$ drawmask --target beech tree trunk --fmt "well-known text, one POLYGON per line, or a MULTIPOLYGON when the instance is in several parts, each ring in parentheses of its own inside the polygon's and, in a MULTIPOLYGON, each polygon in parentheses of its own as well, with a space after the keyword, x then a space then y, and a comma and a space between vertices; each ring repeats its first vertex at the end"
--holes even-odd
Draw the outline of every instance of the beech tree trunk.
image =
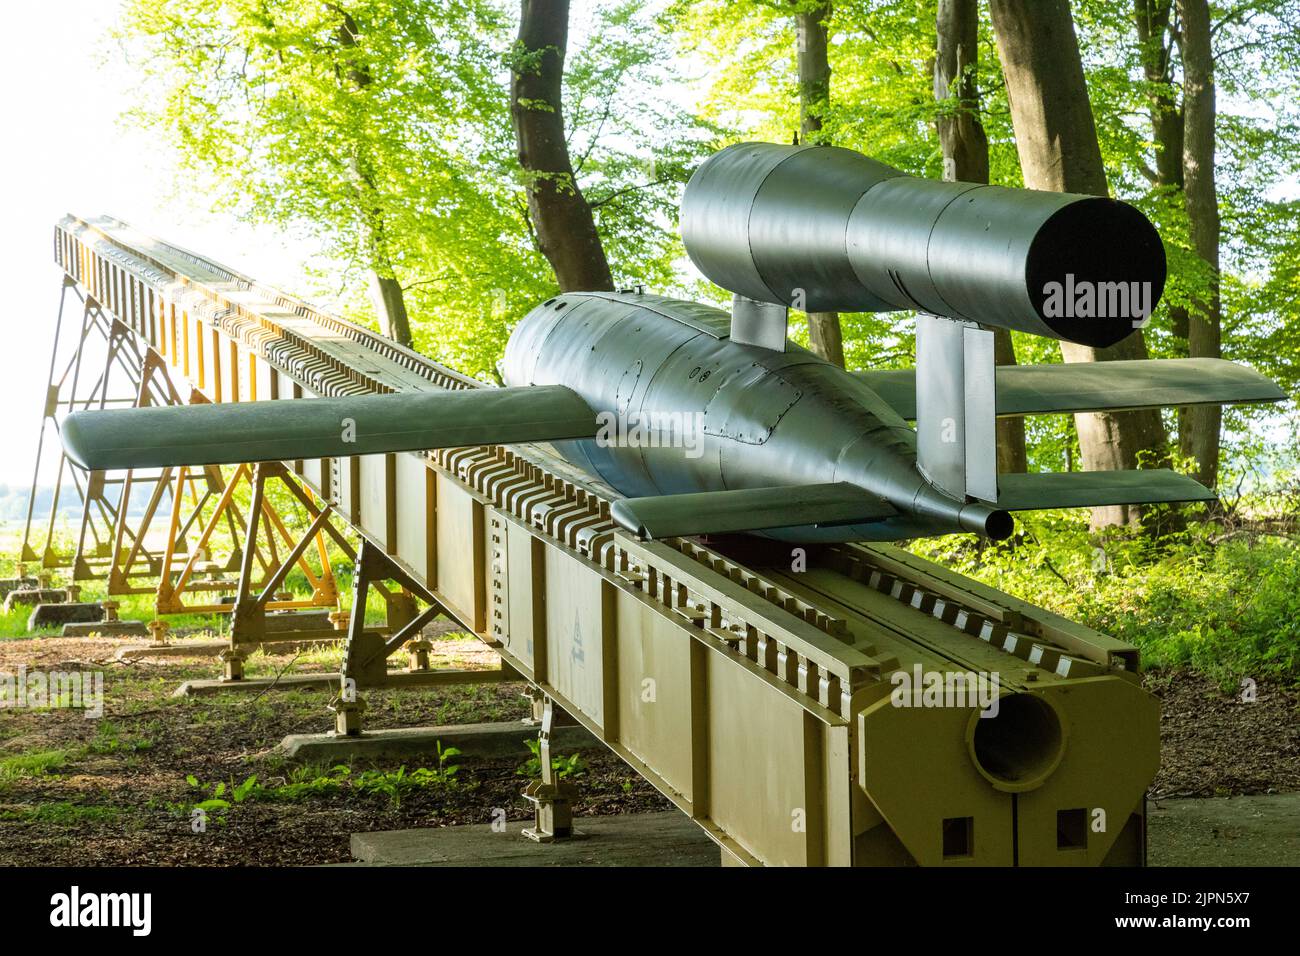
POLYGON ((527 203, 537 245, 550 264, 562 291, 605 291, 613 288, 611 271, 596 228, 592 209, 577 185, 565 136, 561 96, 570 7, 568 0, 521 0, 520 28, 511 66, 511 116, 516 135, 519 163, 526 180, 527 203))
MULTIPOLYGON (((990 0, 990 8, 1007 90, 1022 171, 1028 188, 1106 196, 1108 187, 1068 0, 990 0)), ((1166 437, 1158 409, 1138 412, 1082 414, 1075 416, 1084 470, 1131 469, 1167 458, 1166 437)), ((1101 350, 1062 341, 1060 348, 1066 362, 1148 358, 1142 331, 1137 331, 1114 346, 1101 350)), ((1140 523, 1141 507, 1127 505, 1093 508, 1093 528, 1140 523)))
MULTIPOLYGON (((979 92, 977 82, 979 9, 977 0, 938 0, 934 92, 938 102, 952 101, 936 121, 943 155, 944 180, 988 183, 990 169, 987 137, 979 117, 979 92)), ((1021 473, 1027 470, 1024 418, 1008 418, 997 421, 997 465, 999 473, 1021 473)), ((995 364, 1016 365, 1016 358, 1010 330, 994 328, 995 364)))
MULTIPOLYGON (((385 238, 383 209, 378 199, 374 175, 364 156, 354 152, 349 163, 356 178, 362 232, 370 280, 372 302, 379 318, 383 333, 403 346, 413 347, 413 339, 402 287, 395 274, 385 238)), ((337 34, 339 45, 346 48, 355 46, 361 31, 350 13, 341 10, 342 18, 337 34)), ((347 81, 360 92, 371 86, 372 78, 366 67, 353 65, 346 70, 347 81)))
MULTIPOLYGON (((1221 230, 1215 174, 1216 127, 1216 96, 1213 72, 1212 27, 1208 0, 1178 0, 1177 6, 1182 23, 1181 40, 1184 80, 1183 171, 1185 203, 1193 248, 1213 272, 1209 290, 1196 301, 1188 317, 1188 351, 1190 356, 1218 358, 1221 354, 1220 247, 1221 230)), ((1195 459, 1195 478, 1212 488, 1217 481, 1222 410, 1217 404, 1183 409, 1180 418, 1180 452, 1195 459)))
MULTIPOLYGON (((1135 17, 1145 79, 1151 85, 1150 114, 1156 152, 1154 169, 1148 172, 1154 186, 1174 192, 1192 221, 1194 245, 1198 234, 1215 238, 1206 244, 1207 261, 1217 263, 1219 224, 1202 223, 1199 216, 1200 206, 1185 193, 1185 124, 1203 122, 1207 111, 1202 108, 1189 120, 1179 98, 1179 89, 1174 82, 1171 62, 1175 38, 1171 20, 1175 0, 1135 0, 1135 17)), ((1217 406, 1204 408, 1180 407, 1177 411, 1179 454, 1196 462, 1195 477, 1212 487, 1217 478, 1218 450, 1221 410, 1217 406)), ((1175 356, 1191 356, 1190 314, 1185 307, 1169 305, 1175 356)), ((1214 316, 1209 320, 1216 331, 1220 323, 1216 275, 1214 292, 1204 310, 1214 316)), ((1218 341, 1198 333, 1197 349, 1210 349, 1203 354, 1218 355, 1218 341)), ((1212 134, 1214 121, 1213 88, 1208 113, 1212 134)), ((1217 198, 1208 205, 1217 221, 1217 198)))
POLYGON ((1183 185, 1182 159, 1183 147, 1183 116, 1172 77, 1171 55, 1173 42, 1170 19, 1174 0, 1134 0, 1134 14, 1144 78, 1152 89, 1148 99, 1155 151, 1155 165, 1152 178, 1153 185, 1181 190, 1183 185))
POLYGON ((399 281, 392 275, 382 275, 372 270, 372 294, 386 327, 386 335, 408 348, 414 345, 402 287, 399 281))
MULTIPOLYGON (((800 127, 801 141, 805 143, 826 144, 829 140, 823 132, 824 117, 829 103, 831 72, 828 55, 828 33, 827 22, 831 14, 831 5, 829 0, 796 14, 797 54, 801 122, 800 127)), ((841 368, 845 367, 840 320, 838 312, 808 312, 810 344, 812 351, 841 368)))

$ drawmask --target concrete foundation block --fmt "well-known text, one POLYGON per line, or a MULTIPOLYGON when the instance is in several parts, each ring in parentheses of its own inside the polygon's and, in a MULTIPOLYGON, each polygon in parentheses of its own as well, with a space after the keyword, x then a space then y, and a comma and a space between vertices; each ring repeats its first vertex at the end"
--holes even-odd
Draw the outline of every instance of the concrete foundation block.
MULTIPOLYGON (((436 744, 459 749, 461 753, 456 760, 518 757, 522 761, 529 757, 528 741, 537 739, 537 729, 518 722, 491 722, 427 727, 388 729, 364 732, 357 736, 337 736, 333 734, 295 734, 287 736, 276 748, 277 752, 291 760, 314 763, 347 762, 354 760, 419 759, 436 757, 436 744)), ((580 724, 554 728, 551 739, 553 751, 560 753, 596 748, 601 742, 580 724)))
POLYGON ((45 588, 33 588, 12 590, 5 598, 3 608, 6 613, 12 612, 15 607, 62 603, 67 602, 67 593, 65 589, 45 588))
MULTIPOLYGON (((279 678, 246 678, 239 680, 209 679, 188 681, 180 685, 174 693, 173 697, 207 696, 228 692, 249 692, 256 693, 270 689, 283 690, 314 689, 338 690, 339 678, 337 673, 325 674, 297 674, 283 675, 279 678)), ((229 648, 228 642, 222 648, 229 648)))
POLYGON ((17 590, 30 590, 39 588, 39 579, 32 577, 14 577, 0 579, 0 598, 7 597, 10 592, 17 590))
POLYGON ((96 603, 41 603, 35 606, 28 619, 27 625, 29 632, 44 627, 49 627, 74 623, 95 623, 104 621, 105 613, 102 604, 96 603))
POLYGON ((65 624, 61 633, 63 637, 84 637, 92 635, 118 637, 148 637, 148 627, 143 621, 108 621, 69 623, 65 624))
POLYGON ((227 640, 183 640, 169 643, 164 645, 158 644, 139 645, 120 648, 115 655, 119 660, 136 660, 157 657, 216 657, 230 646, 227 640))
POLYGON ((358 833, 351 836, 351 852, 356 860, 367 865, 416 866, 494 866, 517 867, 552 866, 676 866, 717 867, 720 863, 719 847, 681 811, 579 818, 575 823, 585 839, 540 844, 522 837, 526 821, 508 822, 502 830, 489 823, 451 827, 358 833))

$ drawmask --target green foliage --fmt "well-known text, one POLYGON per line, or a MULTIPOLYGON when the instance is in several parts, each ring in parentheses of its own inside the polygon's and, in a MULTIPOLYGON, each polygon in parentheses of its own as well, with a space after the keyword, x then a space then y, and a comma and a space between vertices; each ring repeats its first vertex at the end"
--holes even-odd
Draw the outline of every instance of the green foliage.
MULTIPOLYGON (((1300 215, 1293 184, 1300 169, 1300 38, 1294 28, 1300 7, 1296 0, 1248 0, 1239 4, 1213 4, 1218 153, 1215 173, 1223 231, 1222 247, 1224 356, 1247 361, 1295 392, 1300 386, 1295 370, 1296 276, 1300 215)), ((1145 81, 1131 5, 1097 0, 1082 0, 1073 4, 1097 126, 1113 192, 1139 206, 1156 223, 1164 239, 1171 272, 1162 303, 1146 335, 1154 355, 1164 357, 1186 354, 1186 343, 1175 338, 1168 323, 1169 306, 1191 308, 1208 287, 1212 273, 1192 250, 1181 195, 1152 185, 1155 150, 1149 115, 1149 97, 1160 90, 1145 81)), ((1170 69, 1175 100, 1181 101, 1181 63, 1178 46, 1173 44, 1170 69)))
POLYGON ((63 749, 23 753, 0 759, 0 783, 45 775, 64 766, 69 755, 63 749))
MULTIPOLYGON (((346 8, 356 31, 350 36, 341 6, 316 0, 129 0, 120 40, 144 74, 132 121, 159 134, 181 157, 185 184, 245 218, 314 238, 329 258, 317 271, 322 283, 351 303, 349 318, 374 322, 361 294, 369 273, 393 274, 404 287, 417 347, 470 374, 491 379, 512 321, 558 290, 533 238, 508 110, 508 72, 518 6, 498 0, 359 0, 346 8)), ((615 274, 621 280, 667 286, 680 249, 675 228, 677 195, 711 131, 657 93, 674 76, 663 38, 632 2, 600 5, 587 28, 589 41, 568 52, 563 106, 579 185, 590 201, 615 274)))
MULTIPOLYGON (((560 780, 585 773, 579 753, 575 753, 568 756, 558 755, 552 755, 551 760, 552 770, 560 780)), ((517 775, 533 777, 540 776, 541 772, 541 765, 540 742, 534 739, 530 739, 525 742, 533 755, 515 770, 517 775)))
POLYGON ((1006 543, 977 547, 966 538, 951 537, 913 543, 911 551, 942 561, 962 573, 1139 647, 1145 668, 1188 665, 1229 685, 1243 677, 1300 680, 1300 542, 1291 536, 1243 530, 1229 532, 1210 524, 1191 522, 1187 530, 1155 541, 1145 536, 1112 535, 1099 546, 1088 530, 1086 512, 1044 512, 1024 519, 1021 533, 1006 543))
MULTIPOLYGON (((137 752, 150 750, 154 747, 155 741, 138 733, 124 734, 117 723, 102 718, 98 723, 95 735, 86 748, 88 753, 101 755, 125 752, 137 752)), ((161 729, 161 724, 155 724, 154 729, 161 729)))
POLYGON ((296 767, 286 783, 272 786, 260 783, 257 774, 248 776, 243 782, 205 784, 192 774, 185 778, 190 788, 207 795, 199 801, 169 805, 173 813, 186 816, 197 810, 213 816, 219 825, 226 821, 226 811, 237 805, 252 801, 294 802, 349 790, 358 794, 384 796, 396 807, 411 793, 430 788, 450 788, 456 786, 460 765, 451 761, 462 752, 454 747, 444 747, 439 740, 436 746, 436 766, 415 768, 409 772, 404 764, 394 771, 371 769, 356 773, 346 765, 337 765, 324 772, 318 767, 296 767))
POLYGON ((453 766, 446 768, 419 768, 408 773, 404 766, 395 771, 387 772, 375 770, 364 772, 356 777, 353 784, 357 792, 365 794, 378 794, 388 797, 393 806, 398 806, 406 795, 414 791, 433 786, 447 787, 452 784, 459 767, 453 766))

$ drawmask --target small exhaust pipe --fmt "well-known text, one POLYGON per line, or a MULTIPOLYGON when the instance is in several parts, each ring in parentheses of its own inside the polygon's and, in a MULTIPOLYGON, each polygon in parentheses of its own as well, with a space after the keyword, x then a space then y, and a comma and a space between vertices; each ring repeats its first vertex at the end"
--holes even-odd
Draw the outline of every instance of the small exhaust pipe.
POLYGON ((958 521, 962 528, 984 536, 994 541, 1005 540, 1011 536, 1014 530, 1014 519, 1007 511, 990 507, 982 504, 971 504, 960 509, 958 521))

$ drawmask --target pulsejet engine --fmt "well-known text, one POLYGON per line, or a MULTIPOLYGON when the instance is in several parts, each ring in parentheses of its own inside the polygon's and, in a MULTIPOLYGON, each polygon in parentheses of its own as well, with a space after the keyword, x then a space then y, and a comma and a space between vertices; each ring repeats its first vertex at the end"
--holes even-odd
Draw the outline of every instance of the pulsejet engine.
POLYGON ((1250 369, 1214 358, 994 367, 992 326, 1105 348, 1143 326, 1162 293, 1167 268, 1160 236, 1137 209, 1112 199, 915 178, 845 148, 744 143, 725 148, 702 163, 686 188, 680 216, 687 254, 704 275, 734 295, 730 311, 655 295, 590 291, 559 294, 528 312, 508 339, 501 388, 74 413, 63 423, 62 438, 71 459, 89 470, 333 457, 458 446, 543 441, 618 492, 610 512, 623 527, 645 538, 747 531, 795 542, 881 540, 968 531, 997 539, 1011 534, 1013 510, 1208 499, 1213 494, 1191 478, 1166 470, 997 475, 996 417, 1284 399, 1278 387, 1250 369), (844 371, 786 339, 788 309, 916 312, 917 369, 844 371))

